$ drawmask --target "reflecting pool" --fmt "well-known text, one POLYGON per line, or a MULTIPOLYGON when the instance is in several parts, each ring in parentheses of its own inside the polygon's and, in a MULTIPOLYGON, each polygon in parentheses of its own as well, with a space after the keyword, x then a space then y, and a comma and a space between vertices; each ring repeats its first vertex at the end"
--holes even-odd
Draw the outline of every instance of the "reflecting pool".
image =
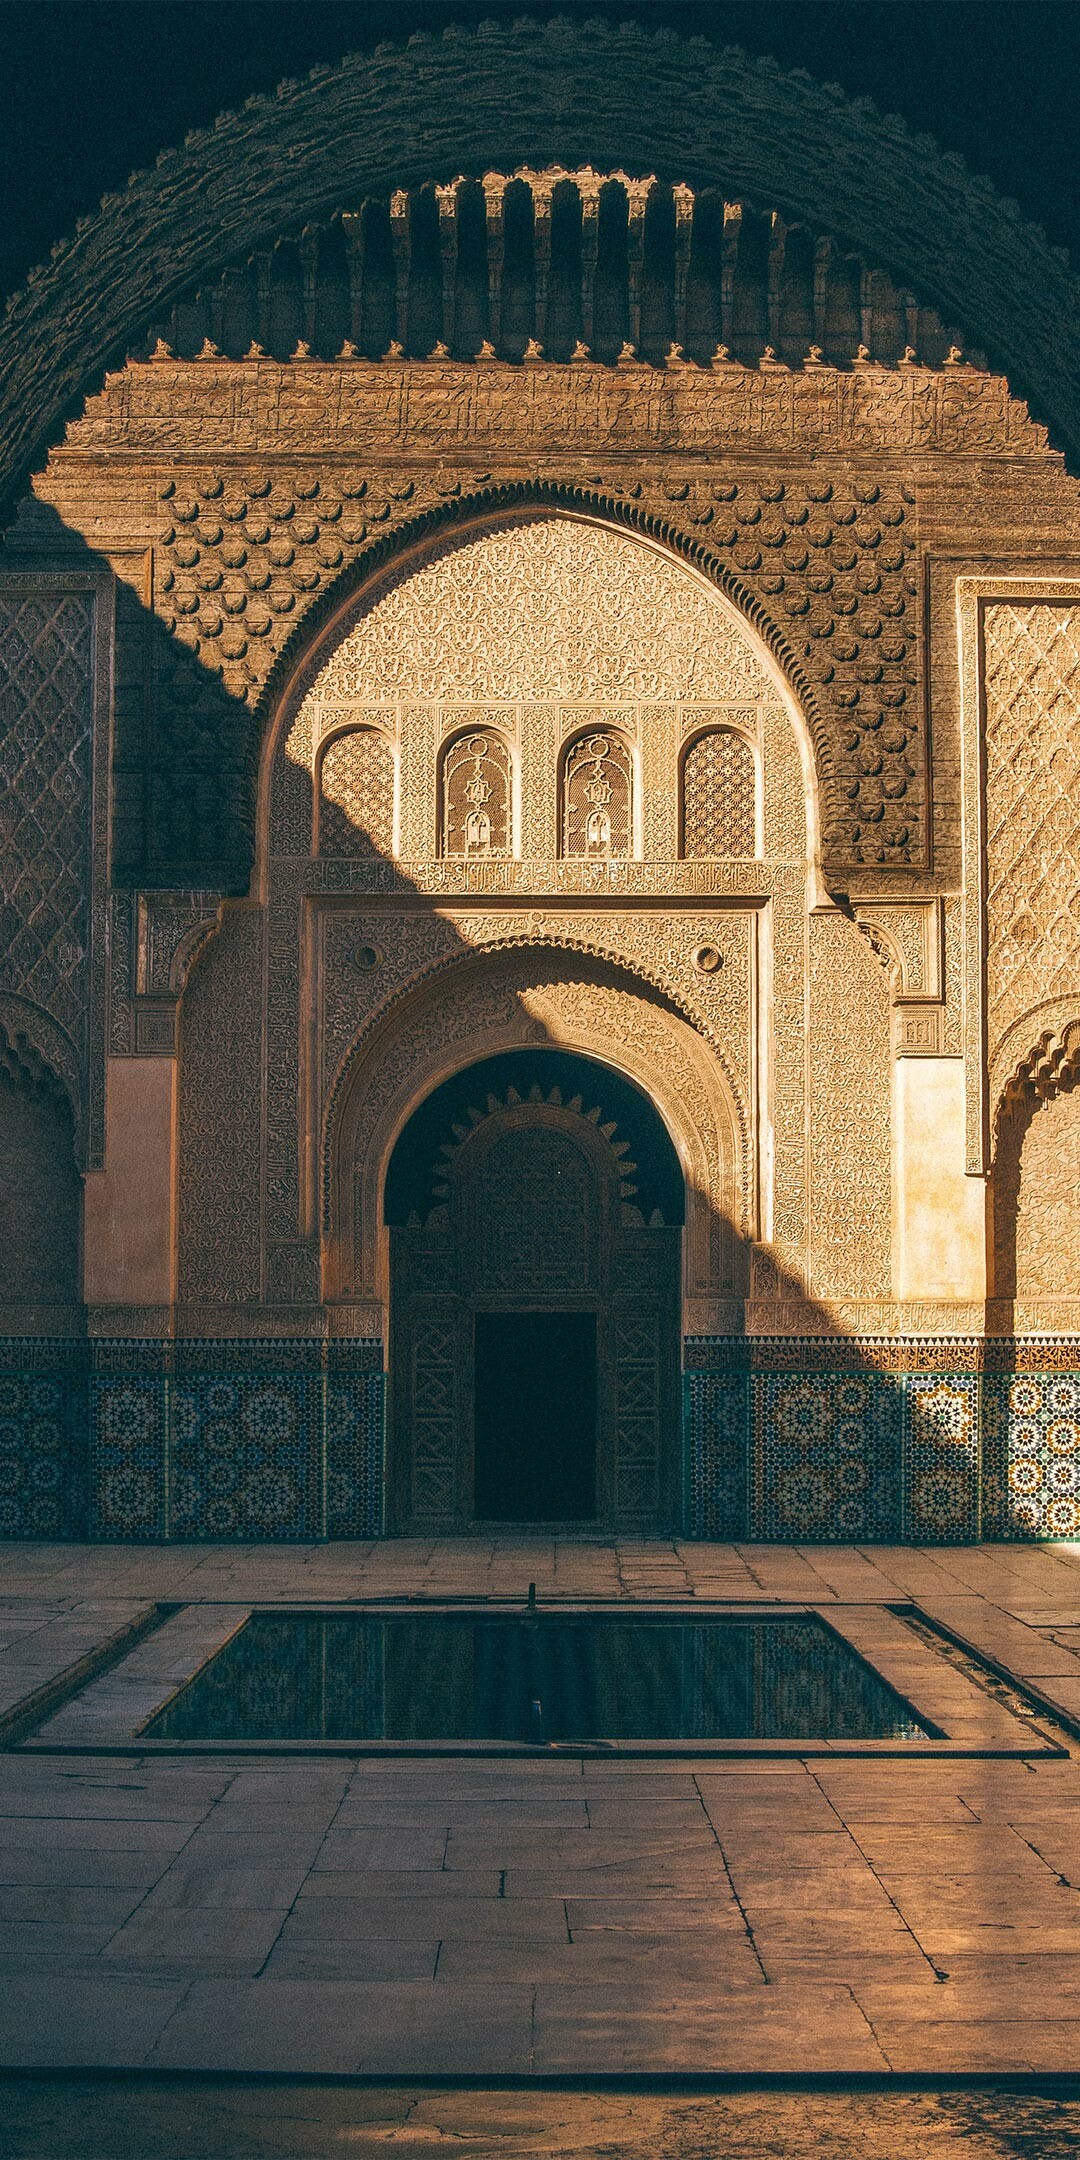
POLYGON ((438 1611, 399 1613, 257 1612, 146 1727, 147 1736, 160 1740, 506 1741, 519 1743, 752 1739, 916 1739, 929 1733, 902 1698, 832 1629, 815 1616, 750 1617, 592 1613, 438 1611))

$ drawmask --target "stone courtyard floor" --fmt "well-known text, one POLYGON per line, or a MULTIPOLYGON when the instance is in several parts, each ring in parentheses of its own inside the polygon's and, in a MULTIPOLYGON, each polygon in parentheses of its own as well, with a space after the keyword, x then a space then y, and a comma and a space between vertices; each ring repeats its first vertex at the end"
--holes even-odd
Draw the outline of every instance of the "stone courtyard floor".
MULTIPOLYGON (((1080 1740, 1080 1547, 785 1548, 481 1540, 300 1547, 134 1547, 11 1545, 0 1548, 0 1715, 11 1727, 0 1760, 0 2066, 38 2072, 140 2071, 178 2107, 184 2087, 152 2080, 196 2073, 385 2079, 714 2078, 1012 2079, 1080 2074, 1080 1740), (1014 1677, 1041 1708, 1043 1730, 1014 1724, 1015 1697, 985 1695, 988 1744, 1019 1730, 1011 1751, 929 1755, 747 1752, 722 1759, 444 1758, 93 1752, 84 1716, 79 1753, 61 1748, 65 1710, 32 1733, 9 1721, 29 1697, 46 1716, 51 1688, 158 1599, 180 1608, 193 1642, 212 1608, 406 1594, 521 1596, 532 1579, 541 1598, 802 1604, 865 1613, 910 1604, 1014 1677)), ((485 2127, 478 2096, 386 2093, 363 2100, 314 2099, 299 2086, 280 2102, 280 2140, 250 2150, 300 2154, 288 2124, 325 2101, 327 2133, 310 2151, 531 2152, 689 2155, 788 2152, 993 2155, 1080 2149, 1080 2112, 1064 2097, 1017 2100, 1006 2144, 1002 2096, 890 2094, 894 2128, 878 2144, 809 2142, 813 2108, 839 2123, 846 2098, 771 2096, 772 2119, 747 2095, 669 2096, 645 2137, 638 2095, 596 2099, 606 2144, 575 2093, 495 2095, 485 2127), (785 2118, 794 2142, 765 2143, 764 2121, 785 2118)), ((108 2088, 45 2079, 7 2083, 0 2098, 18 2153, 97 2153, 62 2141, 63 2108, 90 2126, 108 2088), (33 2142, 36 2104, 53 2109, 53 2144, 33 2142)), ((147 1685, 118 1663, 96 1684, 111 1719, 147 1685)))

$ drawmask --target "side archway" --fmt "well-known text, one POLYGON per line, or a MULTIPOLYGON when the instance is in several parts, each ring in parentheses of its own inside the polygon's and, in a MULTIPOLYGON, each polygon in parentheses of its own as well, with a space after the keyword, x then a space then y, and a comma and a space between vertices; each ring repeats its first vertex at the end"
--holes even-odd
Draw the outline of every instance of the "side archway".
POLYGON ((77 1163, 75 1119, 56 1032, 46 1018, 14 998, 0 999, 0 1211, 0 1304, 38 1308, 76 1304, 80 1297, 80 1251, 82 1184, 77 1163))

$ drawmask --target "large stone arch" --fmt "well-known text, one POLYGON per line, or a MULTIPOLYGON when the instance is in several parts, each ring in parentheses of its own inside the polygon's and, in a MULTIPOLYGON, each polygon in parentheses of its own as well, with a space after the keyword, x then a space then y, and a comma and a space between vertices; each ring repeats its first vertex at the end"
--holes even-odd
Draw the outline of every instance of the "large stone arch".
POLYGON ((449 178, 462 169, 578 161, 609 169, 630 163, 690 183, 712 180, 839 234, 954 318, 1032 400, 1068 451, 1080 445, 1080 393, 1070 329, 1077 307, 1076 280, 1042 234, 958 159, 837 89, 733 49, 640 28, 559 21, 460 28, 322 68, 193 134, 81 223, 12 301, 0 340, 0 468, 9 504, 75 404, 173 292, 306 215, 369 190, 449 178))
POLYGON ((753 1232, 746 1178, 746 1153, 736 1101, 714 1053, 690 1023, 644 981, 603 963, 537 949, 493 955, 471 955, 414 988, 352 1046, 331 1093, 325 1131, 324 1294, 331 1299, 384 1299, 388 1272, 381 1201, 386 1171, 396 1139, 420 1102, 445 1079, 482 1058, 533 1044, 565 1048, 613 1067, 635 1082, 656 1107, 672 1139, 686 1178, 687 1219, 684 1246, 684 1300, 716 1302, 739 1295, 745 1287, 745 1246, 753 1232))

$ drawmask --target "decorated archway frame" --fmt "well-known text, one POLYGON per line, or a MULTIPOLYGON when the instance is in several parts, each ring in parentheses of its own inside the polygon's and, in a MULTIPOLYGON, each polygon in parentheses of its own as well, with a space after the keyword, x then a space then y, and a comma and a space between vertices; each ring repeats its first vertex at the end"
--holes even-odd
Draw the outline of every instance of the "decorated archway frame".
MULTIPOLYGON (((344 695, 335 678, 335 660, 345 642, 420 570, 449 561, 473 543, 512 527, 559 523, 632 539, 665 575, 676 567, 686 576, 688 595, 698 594, 715 608, 716 633, 727 643, 727 690, 687 695, 684 735, 722 719, 756 728, 760 701, 765 727, 765 853, 808 866, 815 899, 822 897, 823 833, 837 821, 836 742, 827 700, 746 576, 725 560, 709 531, 682 529, 680 505, 664 497, 662 515, 655 514, 637 483, 626 494, 539 475, 531 480, 490 478, 484 487, 440 493, 424 508, 411 480, 407 515, 400 503, 387 503, 393 518, 311 603, 275 659, 258 703, 269 719, 263 746, 257 826, 260 862, 257 883, 264 888, 276 828, 289 824, 288 791, 300 770, 309 777, 335 720, 321 712, 324 694, 344 695)), ((359 697, 349 669, 345 708, 357 722, 398 732, 394 693, 369 680, 359 697)), ((451 735, 469 710, 469 693, 447 681, 443 698, 449 713, 444 734, 451 735)), ((399 779, 403 807, 424 794, 426 779, 415 760, 399 779)), ((674 858, 678 850, 673 768, 670 828, 663 845, 649 844, 644 853, 674 858)), ((634 699, 658 726, 672 697, 641 695, 634 699)), ((409 845, 411 820, 403 815, 400 853, 408 858, 434 851, 409 845)), ((414 719, 415 752, 434 769, 436 740, 423 744, 414 719)), ((523 854, 557 853, 530 845, 523 829, 523 854)), ((683 744, 672 741, 672 766, 677 765, 683 744)), ((496 718, 480 701, 488 726, 496 718)))
POLYGON ((382 1221, 382 1186, 393 1145, 415 1107, 441 1082, 485 1057, 530 1045, 564 1048, 611 1066, 636 1083, 654 1104, 673 1139, 687 1183, 687 1224, 684 1245, 684 1295, 696 1301, 729 1299, 742 1289, 742 1250, 751 1232, 744 1200, 744 1151, 734 1097, 714 1053, 684 1018, 632 979, 585 960, 561 965, 551 953, 471 958, 415 989, 352 1049, 332 1093, 326 1128, 327 1183, 324 1294, 331 1299, 384 1300, 387 1289, 386 1239, 382 1221))

